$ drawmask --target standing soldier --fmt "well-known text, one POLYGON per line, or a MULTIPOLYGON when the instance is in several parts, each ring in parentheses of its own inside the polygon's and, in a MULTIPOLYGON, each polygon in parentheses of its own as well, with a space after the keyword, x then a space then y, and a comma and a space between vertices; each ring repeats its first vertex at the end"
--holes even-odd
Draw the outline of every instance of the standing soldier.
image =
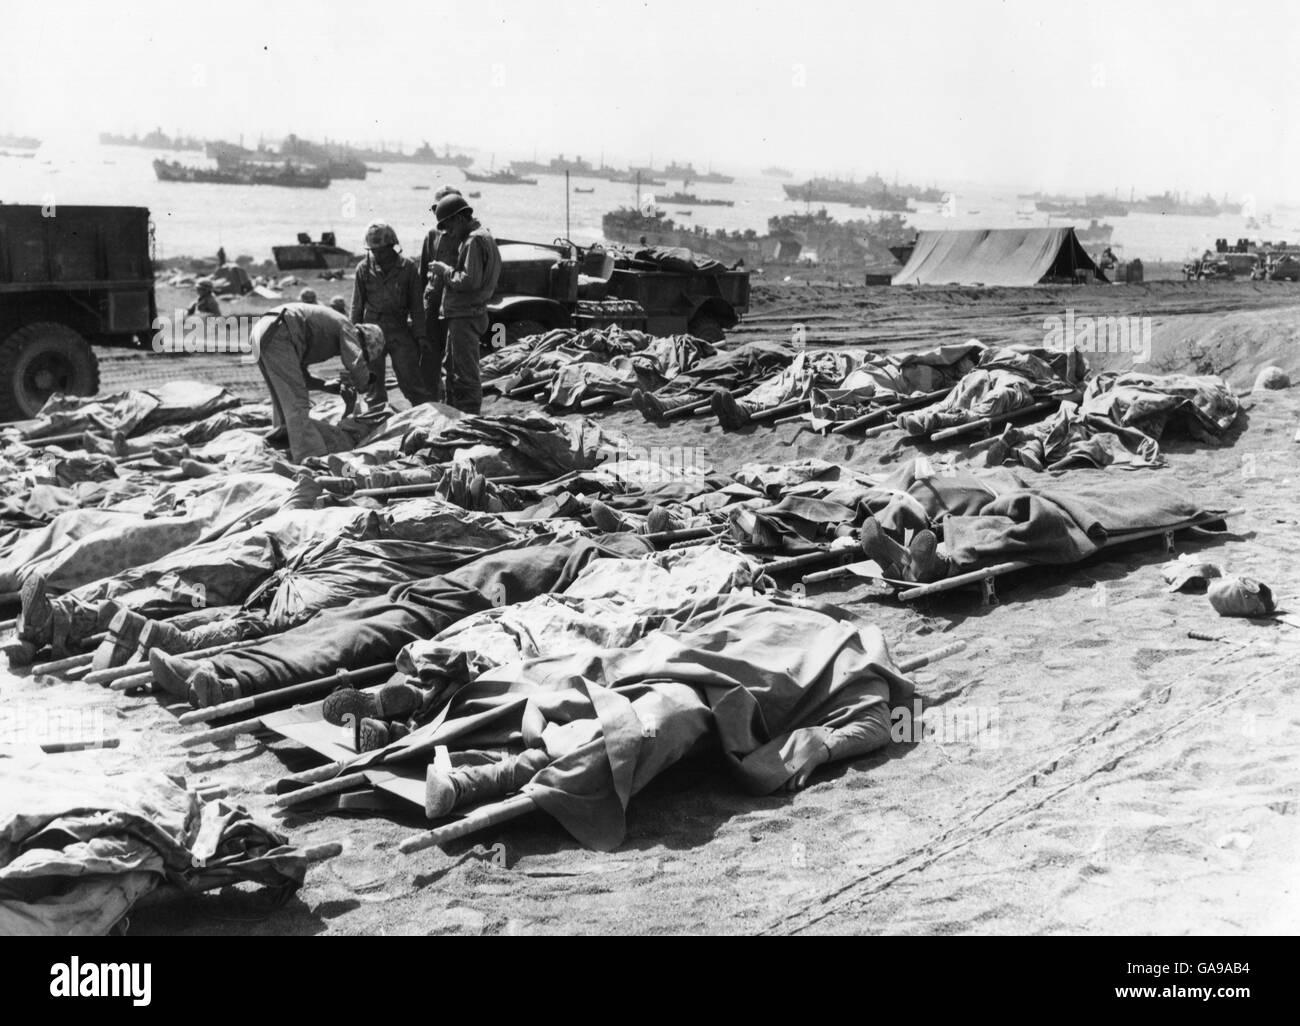
MULTIPOLYGON (((428 369, 423 365, 426 342, 425 322, 419 273, 415 263, 398 252, 398 239, 393 229, 385 222, 373 222, 366 228, 365 243, 369 255, 357 265, 350 319, 356 324, 371 323, 381 326, 385 337, 386 352, 391 354, 393 369, 401 392, 412 406, 432 401, 435 396, 428 382, 428 369)), ((382 364, 378 369, 377 397, 386 398, 385 372, 382 364)))
POLYGON ((445 365, 447 402, 461 411, 476 414, 480 412, 482 396, 479 362, 481 341, 489 326, 486 304, 495 291, 501 270, 501 258, 493 236, 473 216, 473 210, 462 196, 453 193, 439 201, 436 208, 436 227, 456 245, 455 263, 433 260, 429 266, 430 280, 442 286, 441 314, 447 328, 445 365))
MULTIPOLYGON (((442 287, 440 281, 433 279, 430 273, 430 265, 436 261, 451 265, 455 261, 458 244, 445 233, 436 227, 427 233, 422 250, 419 268, 421 279, 424 284, 424 303, 426 319, 426 331, 429 341, 427 353, 434 369, 433 379, 435 399, 442 401, 441 378, 445 355, 447 325, 441 316, 442 287)), ((437 204, 447 195, 462 195, 458 188, 449 185, 439 188, 434 195, 435 204, 429 208, 436 216, 437 204)))

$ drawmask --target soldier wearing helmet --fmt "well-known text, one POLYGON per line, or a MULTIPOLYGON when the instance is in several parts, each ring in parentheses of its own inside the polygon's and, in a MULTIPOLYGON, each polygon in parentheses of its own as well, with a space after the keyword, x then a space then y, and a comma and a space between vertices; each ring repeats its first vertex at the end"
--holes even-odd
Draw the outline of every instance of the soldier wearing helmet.
POLYGON ((292 460, 296 463, 331 452, 331 444, 318 423, 311 418, 310 386, 341 394, 345 389, 345 382, 322 382, 311 375, 308 366, 336 358, 341 360, 351 386, 367 395, 367 409, 374 409, 373 378, 383 372, 384 333, 378 325, 357 324, 324 304, 298 302, 285 304, 270 311, 253 330, 252 340, 259 367, 268 386, 272 403, 273 437, 282 433, 289 445, 292 460))
POLYGON ((454 261, 432 260, 429 265, 430 282, 442 288, 440 313, 447 326, 445 368, 447 401, 458 409, 470 413, 480 413, 482 396, 479 362, 479 345, 489 326, 486 304, 495 292, 501 269, 501 259, 495 240, 473 215, 473 210, 460 194, 448 194, 438 202, 435 210, 437 227, 457 247, 454 261))
MULTIPOLYGON (((401 254, 396 233, 387 223, 375 221, 365 231, 365 243, 368 253, 356 269, 350 319, 357 324, 376 324, 382 329, 399 387, 412 407, 435 399, 434 389, 430 387, 426 353, 426 334, 420 277, 415 263, 401 254)), ((371 399, 385 402, 384 372, 382 366, 371 399)))
MULTIPOLYGON (((445 359, 445 349, 447 326, 440 313, 443 286, 430 277, 430 264, 437 261, 451 265, 455 260, 459 244, 455 240, 435 227, 428 232, 424 241, 419 266, 421 279, 424 284, 424 303, 429 344, 428 352, 436 369, 435 392, 440 393, 442 369, 445 359)), ((437 203, 449 195, 461 195, 461 191, 455 186, 447 185, 439 188, 434 195, 434 204, 428 209, 436 213, 437 203)))
POLYGON ((220 316, 222 312, 219 302, 213 293, 212 282, 205 278, 196 281, 197 298, 186 311, 186 316, 202 315, 211 315, 220 316))

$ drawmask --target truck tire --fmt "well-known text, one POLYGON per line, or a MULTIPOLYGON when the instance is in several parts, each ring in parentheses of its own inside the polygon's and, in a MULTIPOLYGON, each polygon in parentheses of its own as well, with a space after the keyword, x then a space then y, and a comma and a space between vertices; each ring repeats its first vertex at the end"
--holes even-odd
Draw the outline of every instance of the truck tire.
POLYGON ((37 322, 18 329, 0 344, 0 420, 19 420, 34 417, 51 395, 59 392, 77 395, 94 395, 99 389, 99 371, 96 355, 81 335, 68 326, 53 322, 37 322))
POLYGON ((698 315, 689 322, 687 331, 690 335, 710 343, 719 343, 725 340, 725 332, 720 321, 715 317, 708 315, 698 315))

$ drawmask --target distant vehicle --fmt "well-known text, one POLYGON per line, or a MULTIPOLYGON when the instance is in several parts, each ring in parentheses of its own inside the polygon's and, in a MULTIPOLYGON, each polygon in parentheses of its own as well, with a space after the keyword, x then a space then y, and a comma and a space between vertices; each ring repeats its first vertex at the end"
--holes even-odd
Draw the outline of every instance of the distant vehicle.
POLYGON ((56 217, 43 216, 43 207, 32 205, 0 205, 0 420, 33 418, 52 394, 94 395, 99 387, 98 362, 91 344, 129 345, 152 331, 156 315, 149 210, 136 207, 58 206, 56 217))
POLYGON ((491 323, 502 326, 509 341, 561 327, 586 327, 616 324, 662 336, 686 332, 709 341, 720 341, 748 310, 750 287, 748 271, 727 271, 665 270, 662 266, 593 247, 586 250, 562 241, 547 245, 501 239, 502 270, 497 292, 487 306, 491 323))
POLYGON ((1285 254, 1277 259, 1268 273, 1269 280, 1282 280, 1296 282, 1300 282, 1300 258, 1294 254, 1285 254))
POLYGON ((337 270, 350 269, 356 265, 360 258, 356 253, 337 246, 335 232, 323 232, 319 242, 313 242, 309 233, 298 233, 296 245, 273 246, 272 251, 277 267, 281 271, 306 270, 337 270))
POLYGON ((525 177, 506 169, 485 173, 474 173, 462 167, 462 172, 468 181, 477 183, 507 185, 529 185, 534 186, 538 184, 537 179, 525 177))

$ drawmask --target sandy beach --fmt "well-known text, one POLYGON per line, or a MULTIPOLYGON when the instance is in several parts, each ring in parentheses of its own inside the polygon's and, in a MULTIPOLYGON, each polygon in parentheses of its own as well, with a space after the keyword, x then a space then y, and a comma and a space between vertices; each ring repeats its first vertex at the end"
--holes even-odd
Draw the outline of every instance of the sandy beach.
MULTIPOLYGON (((396 845, 425 825, 417 808, 286 815, 282 824, 296 844, 342 843, 343 854, 310 870, 304 888, 278 908, 259 892, 234 889, 135 911, 129 934, 770 933, 1219 934, 1294 932, 1300 925, 1294 863, 1300 832, 1300 552, 1295 545, 1300 519, 1300 388, 1249 394, 1239 426, 1222 447, 1169 439, 1165 469, 1134 471, 1179 484, 1207 507, 1246 509, 1221 540, 1179 535, 1177 548, 1270 584, 1289 622, 1220 619, 1203 596, 1167 593, 1158 568, 1168 558, 1157 540, 1118 548, 1078 567, 1027 571, 998 581, 999 604, 983 606, 976 591, 957 591, 910 607, 856 578, 808 588, 810 600, 834 602, 883 629, 897 659, 961 639, 967 650, 915 674, 920 693, 939 730, 866 759, 825 769, 798 795, 754 798, 739 791, 711 757, 677 765, 632 801, 626 844, 609 855, 584 850, 540 813, 442 850, 399 855, 396 845)), ((1300 288, 1280 283, 1157 282, 1128 288, 884 289, 802 280, 757 283, 751 313, 732 338, 789 340, 802 324, 808 346, 851 344, 904 350, 973 337, 986 342, 1042 342, 1044 318, 1063 312, 1153 318, 1152 371, 1220 373, 1244 393, 1260 367, 1275 363, 1300 379, 1300 288)), ((219 748, 182 749, 178 742, 190 733, 157 699, 0 671, 2 705, 20 717, 36 709, 122 738, 120 749, 50 756, 110 771, 141 765, 226 787, 233 799, 266 813, 263 783, 314 764, 314 756, 291 743, 243 739, 219 748)), ((642 445, 702 445, 717 469, 813 455, 871 473, 933 446, 901 447, 894 437, 821 437, 794 421, 725 435, 709 417, 656 429, 625 409, 596 416, 642 445)), ((101 352, 104 392, 166 378, 203 377, 256 396, 257 370, 232 358, 101 352)), ((159 288, 159 310, 189 303, 189 291, 159 288)), ((1123 369, 1132 354, 1096 354, 1093 367, 1123 369)), ((325 300, 351 283, 310 282, 325 300)), ((485 414, 536 408, 498 399, 485 414)), ((239 300, 226 312, 251 312, 271 302, 239 300)))

